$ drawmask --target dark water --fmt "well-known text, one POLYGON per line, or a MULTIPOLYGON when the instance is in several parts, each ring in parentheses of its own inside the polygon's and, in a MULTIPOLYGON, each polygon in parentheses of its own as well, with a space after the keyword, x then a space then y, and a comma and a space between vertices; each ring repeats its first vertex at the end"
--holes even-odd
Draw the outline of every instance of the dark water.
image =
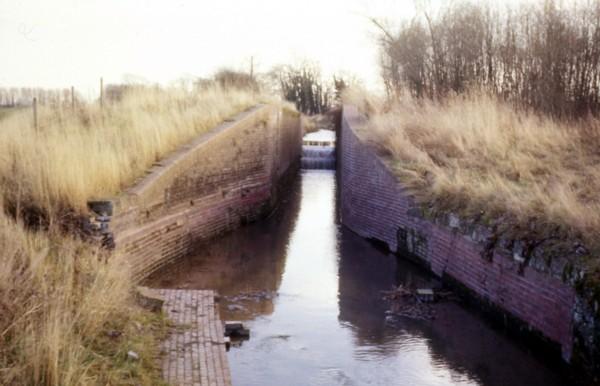
POLYGON ((151 285, 169 288, 216 288, 222 296, 221 317, 225 320, 243 320, 251 330, 251 338, 228 352, 234 385, 529 385, 556 385, 567 384, 548 364, 526 351, 522 345, 493 329, 475 314, 452 301, 434 304, 436 319, 427 321, 402 318, 386 322, 387 302, 382 299, 381 292, 401 283, 412 288, 436 285, 434 279, 414 266, 376 249, 372 245, 336 223, 335 176, 334 171, 303 171, 284 205, 269 219, 249 226, 198 249, 196 253, 152 278, 151 285))

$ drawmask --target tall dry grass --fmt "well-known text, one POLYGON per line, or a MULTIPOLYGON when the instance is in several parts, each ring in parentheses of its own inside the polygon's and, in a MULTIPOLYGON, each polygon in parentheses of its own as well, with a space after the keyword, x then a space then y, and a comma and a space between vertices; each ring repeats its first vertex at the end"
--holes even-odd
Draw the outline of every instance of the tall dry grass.
POLYGON ((8 116, 16 111, 18 111, 19 107, 8 107, 0 106, 0 120, 1 120, 8 116))
MULTIPOLYGON (((49 226, 46 232, 32 233, 6 216, 0 208, 0 348, 0 384, 33 385, 126 384, 160 384, 160 370, 155 367, 164 325, 162 319, 135 306, 131 276, 124 259, 62 234, 59 226, 49 226), (127 359, 129 349, 140 354, 141 360, 127 359)), ((114 195, 143 175, 151 165, 179 146, 238 112, 267 99, 258 93, 237 88, 223 88, 212 83, 199 91, 187 91, 181 88, 164 89, 143 87, 128 88, 118 101, 104 103, 103 109, 96 103, 78 105, 75 111, 65 106, 39 107, 39 129, 35 131, 31 110, 25 109, 6 115, 0 122, 0 201, 2 208, 24 207, 26 214, 38 209, 52 222, 68 210, 84 211, 90 198, 114 195)))
POLYGON ((155 367, 161 328, 161 321, 139 309, 134 304, 128 266, 119 256, 107 257, 104 253, 76 240, 45 233, 29 233, 0 212, 0 354, 0 384, 11 385, 152 384, 160 383, 160 371, 155 367), (141 361, 127 360, 128 349, 140 353, 141 361))
POLYGON ((357 93, 350 93, 345 100, 358 106, 370 116, 364 133, 387 151, 400 178, 419 202, 431 205, 438 209, 455 211, 478 218, 501 219, 514 231, 537 233, 540 238, 551 234, 583 238, 587 244, 597 248, 600 243, 597 236, 600 228, 600 122, 596 119, 573 122, 560 122, 543 116, 517 111, 510 106, 484 94, 451 97, 442 103, 405 97, 399 102, 389 104, 357 93))
POLYGON ((30 110, 17 112, 0 121, 0 191, 10 203, 24 202, 50 213, 57 213, 65 208, 84 209, 87 199, 113 195, 144 174, 145 170, 168 153, 200 133, 213 127, 227 118, 259 102, 263 97, 256 93, 235 88, 226 89, 213 85, 198 91, 188 91, 181 89, 135 88, 127 92, 119 102, 106 104, 102 111, 97 103, 81 106, 74 112, 68 108, 52 108, 42 107, 39 112, 39 132, 34 131, 32 114, 30 110))

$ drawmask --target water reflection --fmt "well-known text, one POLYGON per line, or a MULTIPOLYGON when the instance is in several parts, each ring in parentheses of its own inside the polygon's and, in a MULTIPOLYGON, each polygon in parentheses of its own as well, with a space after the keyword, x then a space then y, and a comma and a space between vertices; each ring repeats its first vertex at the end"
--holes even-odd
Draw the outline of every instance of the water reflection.
POLYGON ((228 353, 235 385, 555 385, 563 384, 554 371, 502 334, 493 330, 477 316, 451 301, 435 305, 437 318, 431 321, 399 319, 392 323, 386 320, 387 305, 380 292, 400 283, 417 288, 438 285, 434 279, 414 266, 376 249, 368 242, 337 225, 335 221, 335 174, 331 171, 304 171, 281 210, 268 220, 248 226, 230 235, 200 247, 196 253, 152 278, 151 285, 176 288, 216 288, 225 299, 221 303, 221 316, 227 320, 245 320, 251 331, 251 339, 228 353))
POLYGON ((400 372, 402 381, 393 384, 463 384, 500 385, 559 385, 564 384, 558 374, 503 334, 494 330, 476 315, 454 302, 440 302, 434 306, 436 318, 431 321, 416 320, 401 318, 392 323, 386 323, 385 312, 389 306, 381 299, 380 292, 400 283, 409 288, 438 287, 439 282, 411 263, 382 253, 347 230, 342 230, 341 236, 339 280, 340 284, 340 320, 353 330, 356 358, 367 361, 377 361, 381 372, 388 373, 389 379, 393 379, 394 372, 400 372))
POLYGON ((226 235, 215 241, 198 244, 194 253, 176 262, 148 279, 148 284, 158 288, 199 289, 215 289, 222 296, 221 315, 224 320, 246 320, 255 318, 262 314, 269 314, 273 312, 273 300, 281 283, 285 263, 286 251, 292 229, 297 218, 300 205, 300 194, 299 188, 300 180, 296 180, 290 190, 290 194, 281 203, 281 207, 266 221, 241 228, 235 232, 226 235), (241 295, 245 295, 248 299, 235 301, 241 295))

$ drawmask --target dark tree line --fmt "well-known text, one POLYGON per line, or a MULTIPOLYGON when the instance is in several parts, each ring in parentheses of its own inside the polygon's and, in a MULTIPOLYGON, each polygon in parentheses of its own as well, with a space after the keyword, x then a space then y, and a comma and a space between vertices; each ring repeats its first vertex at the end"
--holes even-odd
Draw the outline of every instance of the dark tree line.
POLYGON ((314 66, 305 65, 300 67, 287 67, 279 72, 279 79, 282 95, 284 99, 295 104, 297 109, 302 112, 309 115, 322 114, 326 112, 340 101, 342 91, 347 87, 347 80, 340 76, 334 76, 332 82, 328 82, 322 78, 321 74, 318 68, 314 66))
POLYGON ((323 113, 328 109, 331 103, 331 92, 323 82, 318 70, 311 67, 306 66, 299 68, 289 68, 281 72, 280 77, 281 90, 284 98, 289 101, 295 103, 297 109, 302 112, 310 115, 323 113))
POLYGON ((15 87, 11 88, 0 88, 0 106, 5 107, 26 106, 31 105, 34 97, 38 99, 38 103, 45 105, 58 105, 64 103, 70 103, 71 93, 70 89, 55 89, 33 88, 26 88, 28 87, 18 88, 15 87))
POLYGON ((600 107, 600 0, 590 0, 560 5, 554 0, 546 0, 534 5, 523 6, 514 10, 469 2, 459 2, 443 9, 434 15, 424 11, 420 16, 392 31, 376 20, 372 20, 380 29, 382 75, 388 95, 395 98, 405 91, 416 97, 438 99, 452 93, 459 93, 475 88, 491 92, 524 108, 531 108, 558 116, 578 116, 590 113, 597 115, 600 107))

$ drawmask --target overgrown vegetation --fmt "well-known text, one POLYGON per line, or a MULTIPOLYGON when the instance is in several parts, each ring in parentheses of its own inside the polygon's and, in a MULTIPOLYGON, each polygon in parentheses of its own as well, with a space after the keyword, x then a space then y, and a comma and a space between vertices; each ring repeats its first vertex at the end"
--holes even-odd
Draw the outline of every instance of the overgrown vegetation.
POLYGON ((540 239, 551 237, 584 240, 587 246, 600 250, 600 243, 597 237, 600 226, 600 199, 597 193, 600 189, 600 121, 593 119, 576 123, 562 122, 529 112, 515 110, 512 106, 489 95, 476 93, 450 97, 441 102, 414 99, 409 97, 390 103, 356 94, 347 96, 349 102, 357 104, 369 117, 365 133, 391 155, 395 170, 404 184, 419 202, 444 212, 450 211, 483 221, 500 219, 508 233, 540 239))
POLYGON ((258 93, 238 88, 224 88, 213 84, 202 89, 190 91, 182 88, 164 89, 153 87, 133 87, 125 90, 120 101, 113 103, 105 102, 103 110, 97 103, 81 105, 74 111, 69 108, 40 106, 38 114, 39 128, 35 131, 31 110, 27 109, 15 113, 0 122, 0 192, 11 205, 19 207, 23 203, 40 209, 51 218, 67 208, 83 211, 89 198, 114 195, 143 174, 154 163, 179 146, 200 133, 213 127, 227 118, 257 103, 262 98, 258 93))
POLYGON ((440 99, 451 94, 476 89, 496 95, 520 108, 530 108, 557 116, 583 116, 587 114, 597 115, 600 108, 600 0, 565 2, 545 0, 512 9, 505 6, 493 6, 488 3, 466 1, 454 2, 434 13, 422 10, 419 15, 396 30, 386 27, 381 21, 373 20, 381 28, 382 68, 386 89, 389 96, 398 97, 405 91, 418 98, 440 99))
POLYGON ((271 101, 247 83, 248 79, 228 72, 197 87, 160 88, 155 86, 131 85, 107 87, 103 103, 39 103, 38 128, 34 126, 32 110, 26 107, 5 116, 0 123, 0 279, 0 384, 23 385, 159 385, 163 383, 159 367, 160 343, 166 332, 166 322, 161 316, 139 308, 134 299, 134 283, 124 258, 64 234, 64 215, 74 212, 83 213, 90 198, 114 195, 143 175, 151 165, 182 144, 233 115, 261 101, 271 101), (47 220, 43 232, 34 232, 21 225, 31 212, 47 220))
POLYGON ((7 117, 17 111, 18 111, 19 108, 17 107, 0 107, 0 120, 1 120, 7 117))
POLYGON ((0 212, 0 249, 2 249, 0 271, 0 384, 9 385, 77 385, 86 384, 153 385, 162 383, 157 362, 160 340, 165 333, 165 323, 160 316, 143 311, 135 305, 127 263, 119 256, 111 256, 82 242, 60 234, 30 233, 0 212), (127 356, 128 350, 139 354, 139 361, 127 356))
POLYGON ((435 211, 453 211, 486 223, 502 224, 507 237, 523 237, 538 241, 559 239, 570 241, 573 251, 581 240, 589 250, 577 249, 585 255, 597 255, 600 251, 597 235, 600 228, 600 201, 596 193, 600 187, 600 122, 597 117, 600 110, 600 1, 558 3, 552 0, 543 0, 513 9, 468 1, 453 2, 433 13, 423 8, 414 19, 394 31, 379 20, 372 20, 380 29, 382 75, 387 93, 386 101, 350 92, 347 96, 369 116, 368 135, 389 153, 399 176, 419 202, 435 211))

